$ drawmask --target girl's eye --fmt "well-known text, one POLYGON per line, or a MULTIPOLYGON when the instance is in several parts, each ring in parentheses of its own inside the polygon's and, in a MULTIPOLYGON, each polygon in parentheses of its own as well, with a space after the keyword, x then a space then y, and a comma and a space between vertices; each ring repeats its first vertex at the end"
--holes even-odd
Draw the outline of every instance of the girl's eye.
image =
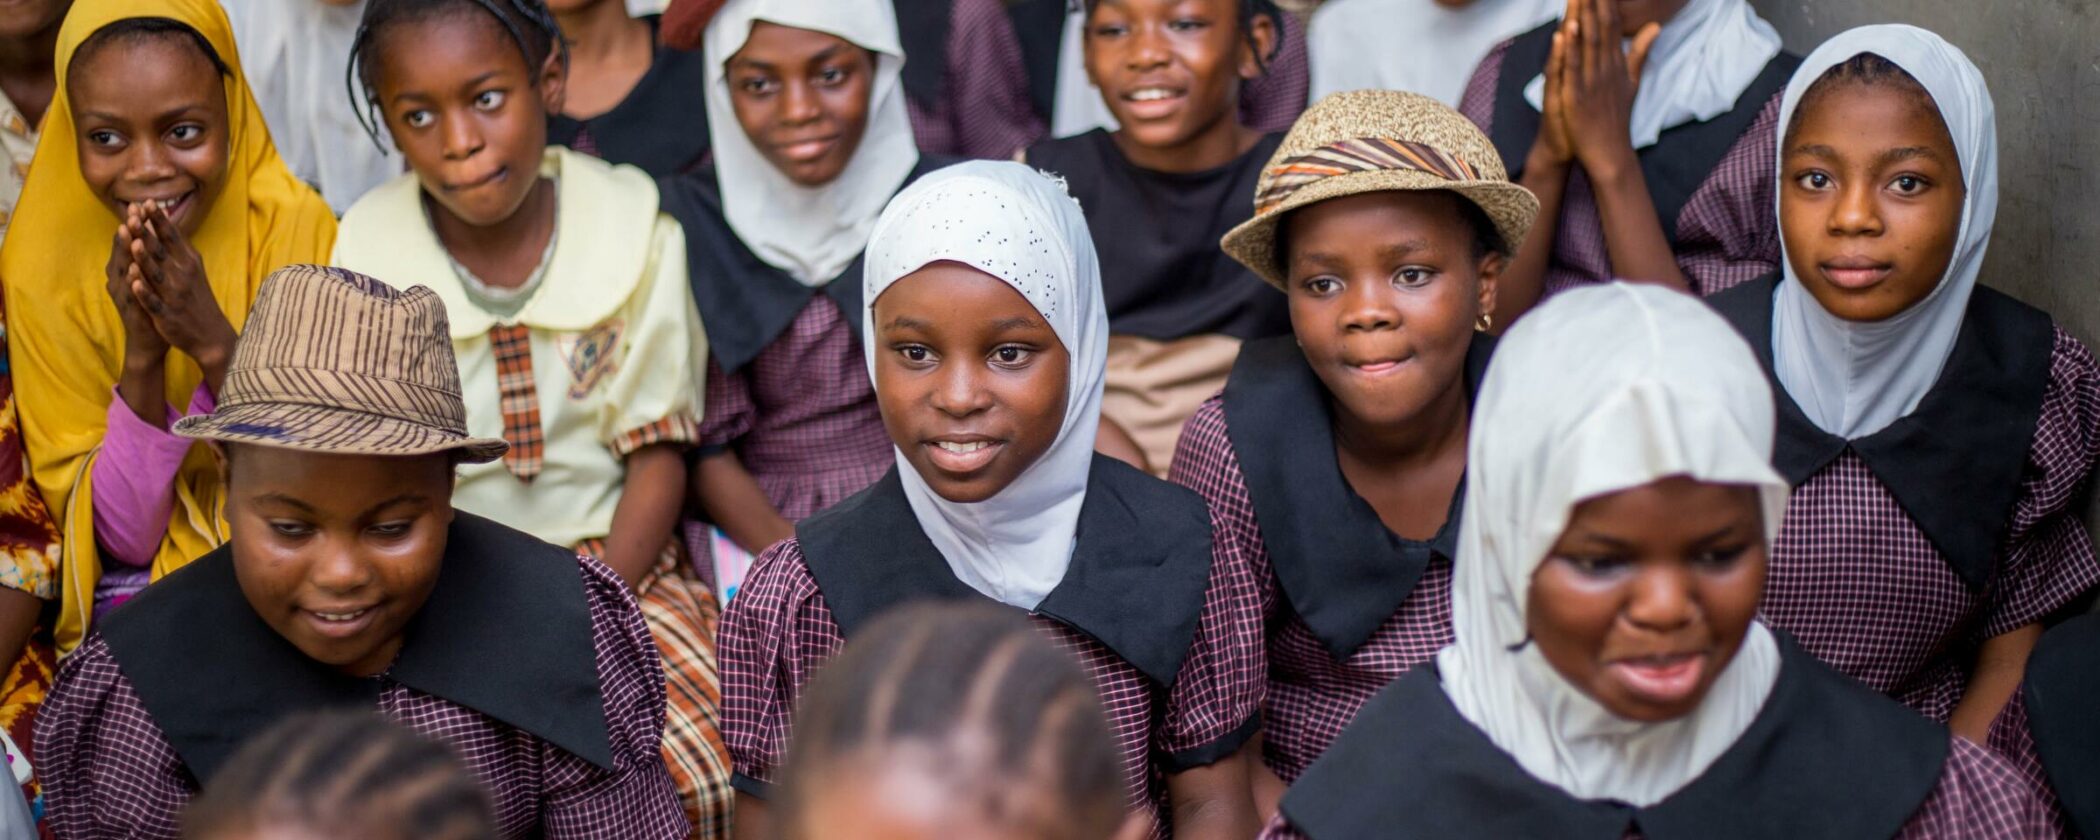
POLYGON ((772 80, 761 77, 750 77, 739 82, 738 86, 743 92, 753 95, 761 95, 771 92, 773 85, 772 80))
POLYGON ((1339 290, 1340 285, 1338 281, 1331 277, 1322 276, 1305 280, 1302 287, 1309 293, 1316 296, 1326 296, 1339 290))
POLYGON ((181 124, 170 130, 171 138, 178 142, 188 143, 193 142, 201 137, 204 131, 204 126, 193 124, 181 124))
POLYGON ((845 69, 834 67, 828 67, 819 71, 818 82, 826 86, 835 86, 845 81, 848 75, 845 69))
POLYGON ((1827 189, 1832 185, 1832 180, 1827 173, 1813 171, 1797 176, 1797 183, 1806 189, 1815 190, 1822 190, 1827 189))
POLYGON ((1403 285, 1412 287, 1424 284, 1433 276, 1433 272, 1426 268, 1415 266, 1401 268, 1395 275, 1395 279, 1403 285))
POLYGON ((1626 558, 1613 556, 1564 556, 1559 559, 1586 577, 1604 578, 1611 577, 1631 565, 1626 558))
POLYGON ((291 538, 299 538, 311 535, 314 530, 310 524, 291 520, 271 520, 269 524, 270 529, 279 536, 291 538))
POLYGON ((897 348, 897 352, 908 362, 915 363, 923 363, 929 360, 931 356, 930 350, 924 346, 914 345, 907 345, 897 348))
POLYGON ((97 129, 88 133, 88 138, 93 145, 102 146, 115 146, 121 144, 115 132, 97 129))
POLYGON ((373 525, 369 530, 374 536, 385 538, 397 538, 407 535, 411 528, 412 523, 405 521, 399 522, 390 522, 373 525))
POLYGON ((1028 348, 1012 345, 1005 345, 994 350, 994 357, 1001 365, 1016 366, 1021 365, 1031 358, 1032 354, 1028 348))
POLYGON ((1124 24, 1102 24, 1093 28, 1092 33, 1097 38, 1116 38, 1126 34, 1128 29, 1124 24))
POLYGON ((1914 195, 1923 191, 1927 183, 1920 177, 1913 175, 1902 175, 1895 178, 1891 185, 1899 194, 1908 195, 1914 195))
POLYGON ((476 108, 485 111, 491 111, 501 107, 505 100, 505 95, 503 91, 492 90, 482 92, 475 97, 474 104, 476 108))
POLYGON ((1710 550, 1692 558, 1692 562, 1695 566, 1712 571, 1721 571, 1731 569, 1748 550, 1748 546, 1735 546, 1726 548, 1710 550))
POLYGON ((1185 18, 1173 20, 1169 24, 1169 30, 1179 32, 1190 32, 1200 30, 1208 27, 1208 22, 1204 20, 1185 18))
POLYGON ((434 122, 434 115, 428 110, 413 110, 404 114, 402 118, 403 123, 412 128, 425 128, 434 122))

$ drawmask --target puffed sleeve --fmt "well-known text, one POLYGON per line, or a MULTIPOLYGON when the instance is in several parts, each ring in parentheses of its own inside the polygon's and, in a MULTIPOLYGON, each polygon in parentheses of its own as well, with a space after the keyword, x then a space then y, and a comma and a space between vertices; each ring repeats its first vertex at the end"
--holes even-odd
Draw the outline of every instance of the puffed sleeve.
POLYGON ((2100 562, 2074 502, 2088 482, 2100 449, 2100 366, 2083 344, 2059 328, 2055 333, 2049 380, 2030 452, 2020 497, 2015 505, 2005 547, 1990 582, 1987 635, 1998 635, 2041 620, 2075 600, 2100 582, 2100 562))
MULTIPOLYGON (((1155 748, 1163 758, 1162 765, 1170 773, 1208 765, 1235 754, 1258 730, 1266 686, 1261 613, 1254 582, 1246 567, 1224 556, 1214 548, 1211 577, 1191 648, 1169 691, 1163 721, 1155 733, 1155 748)), ((1220 527, 1215 512, 1211 516, 1213 533, 1220 527)))
POLYGON ((34 729, 36 770, 45 795, 47 825, 58 838, 176 837, 180 810, 196 792, 196 782, 145 709, 101 637, 95 634, 63 661, 51 692, 39 710, 34 729))
POLYGON ((762 799, 768 798, 788 751, 793 713, 809 678, 843 646, 843 638, 802 557, 798 540, 789 538, 760 555, 744 585, 729 602, 720 630, 724 733, 734 764, 736 790, 762 799))
MULTIPOLYGON (((699 441, 700 391, 707 359, 706 342, 686 277, 687 259, 683 230, 668 215, 658 214, 652 238, 653 256, 648 262, 645 276, 622 313, 624 328, 616 343, 622 357, 613 372, 600 426, 600 437, 621 457, 654 444, 691 444, 699 441)), ((583 339, 602 338, 603 325, 583 339)))
POLYGON ((1777 216, 1774 210, 1777 175, 1777 133, 1781 96, 1774 95, 1694 194, 1687 201, 1677 218, 1661 220, 1665 226, 1675 225, 1675 258, 1697 294, 1711 295, 1778 270, 1781 258, 1777 216))
POLYGON ((1185 425, 1172 460, 1168 480, 1198 492, 1210 507, 1213 519, 1213 538, 1222 561, 1244 566, 1257 589, 1261 611, 1265 621, 1273 617, 1279 605, 1278 592, 1243 473, 1231 441, 1221 398, 1215 397, 1203 404, 1185 425))

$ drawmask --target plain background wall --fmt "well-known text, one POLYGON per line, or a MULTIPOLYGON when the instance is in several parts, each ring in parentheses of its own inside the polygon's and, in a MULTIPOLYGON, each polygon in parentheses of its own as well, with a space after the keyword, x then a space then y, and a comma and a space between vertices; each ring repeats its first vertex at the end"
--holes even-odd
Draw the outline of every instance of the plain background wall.
MULTIPOLYGON (((1752 0, 1753 5, 1781 31, 1789 49, 1805 55, 1825 38, 1857 25, 1888 22, 1909 23, 1933 30, 1964 50, 1984 73, 1995 102, 2000 150, 2000 207, 1982 282, 2050 311, 2066 329, 2094 348, 2100 343, 2100 213, 2100 0, 1752 0)), ((2089 530, 2100 524, 2100 505, 2089 495, 2086 511, 2089 530)))

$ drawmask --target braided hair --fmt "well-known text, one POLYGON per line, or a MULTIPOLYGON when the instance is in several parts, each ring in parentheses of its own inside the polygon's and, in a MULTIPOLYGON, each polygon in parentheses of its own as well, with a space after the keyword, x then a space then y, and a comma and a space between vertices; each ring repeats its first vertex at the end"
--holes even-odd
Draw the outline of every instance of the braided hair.
POLYGON ((1093 682, 1070 656, 1054 647, 1018 613, 992 605, 917 604, 899 608, 874 621, 814 678, 797 715, 781 792, 784 838, 807 838, 811 829, 798 823, 810 804, 841 784, 869 777, 853 770, 878 762, 884 775, 907 769, 941 785, 945 801, 998 824, 1027 828, 1040 837, 1097 838, 1111 836, 1126 817, 1127 795, 1120 759, 1093 682))
POLYGON ((492 840, 496 835, 492 808, 486 795, 450 750, 368 711, 337 711, 296 715, 278 723, 246 743, 212 778, 182 816, 182 838, 200 840, 272 828, 301 829, 324 836, 359 837, 374 840, 492 840))
POLYGON ((378 61, 380 38, 387 29, 464 13, 485 13, 499 23, 523 55, 528 68, 539 68, 552 56, 558 55, 566 71, 569 57, 559 24, 544 0, 369 0, 352 42, 345 83, 361 126, 384 152, 386 146, 378 130, 384 122, 380 112, 374 66, 378 61))
MULTIPOLYGON (((1796 107, 1796 115, 1807 108, 1813 100, 1843 86, 1856 85, 1885 88, 1912 98, 1913 102, 1937 114, 1937 107, 1930 94, 1914 76, 1887 58, 1871 52, 1862 52, 1828 69, 1805 90, 1796 107)), ((1790 118, 1785 135, 1790 144, 1799 120, 1790 118)))

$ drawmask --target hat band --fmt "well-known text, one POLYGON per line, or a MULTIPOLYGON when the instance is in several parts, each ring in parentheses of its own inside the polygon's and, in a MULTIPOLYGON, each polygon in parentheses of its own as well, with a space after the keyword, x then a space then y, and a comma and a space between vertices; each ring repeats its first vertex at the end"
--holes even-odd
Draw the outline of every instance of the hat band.
POLYGON ((1288 159, 1270 168, 1265 174, 1266 183, 1256 197, 1257 214, 1268 212, 1308 185, 1332 177, 1366 171, 1409 171, 1425 173, 1451 181, 1479 180, 1476 170, 1461 158, 1425 144, 1383 137, 1366 137, 1339 141, 1288 159))
POLYGON ((220 408, 267 404, 341 410, 388 417, 451 434, 466 436, 465 409, 460 393, 380 376, 326 369, 275 367, 229 371, 220 408))

